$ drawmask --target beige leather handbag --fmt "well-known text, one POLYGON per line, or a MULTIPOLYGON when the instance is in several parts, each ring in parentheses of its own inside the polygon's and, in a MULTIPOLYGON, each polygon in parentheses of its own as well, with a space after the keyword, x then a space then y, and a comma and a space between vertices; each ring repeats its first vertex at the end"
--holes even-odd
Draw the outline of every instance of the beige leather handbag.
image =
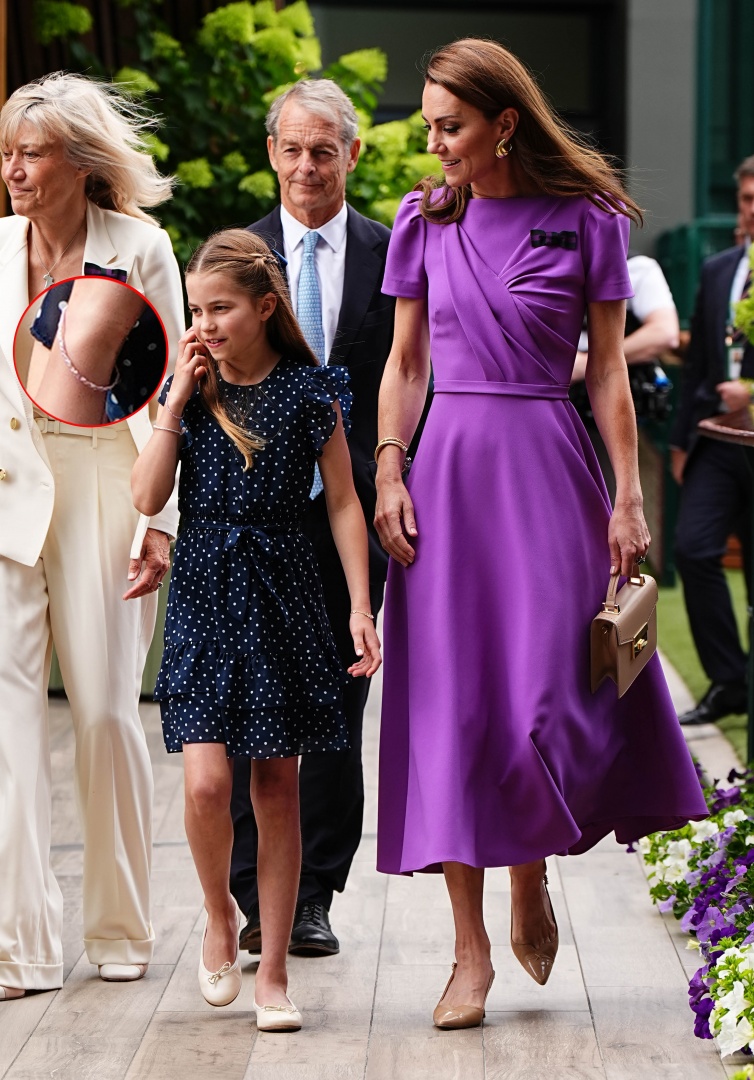
POLYGON ((633 574, 618 592, 619 574, 611 575, 606 600, 591 625, 591 689, 593 694, 605 678, 611 678, 616 684, 619 697, 623 696, 655 652, 657 645, 657 620, 656 609, 658 594, 657 582, 647 574, 640 573, 635 565, 633 574))

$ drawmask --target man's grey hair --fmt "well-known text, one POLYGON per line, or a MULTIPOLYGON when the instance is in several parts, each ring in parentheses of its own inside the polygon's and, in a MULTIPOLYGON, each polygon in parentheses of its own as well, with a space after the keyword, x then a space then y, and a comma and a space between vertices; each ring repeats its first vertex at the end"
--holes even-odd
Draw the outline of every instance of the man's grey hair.
POLYGON ((358 134, 358 118, 352 101, 336 83, 329 79, 302 79, 294 84, 276 98, 269 108, 265 122, 267 131, 273 141, 277 143, 280 115, 287 101, 294 101, 308 111, 338 125, 340 139, 349 150, 358 134))
POLYGON ((740 184, 741 180, 746 177, 754 176, 754 154, 744 159, 735 171, 733 175, 736 182, 740 184))

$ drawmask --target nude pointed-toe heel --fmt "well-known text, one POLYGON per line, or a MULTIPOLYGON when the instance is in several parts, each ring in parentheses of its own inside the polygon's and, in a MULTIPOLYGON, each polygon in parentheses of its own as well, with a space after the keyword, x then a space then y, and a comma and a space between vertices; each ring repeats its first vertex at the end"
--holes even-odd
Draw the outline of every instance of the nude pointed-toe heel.
POLYGON ((0 986, 0 1001, 18 999, 24 997, 26 993, 25 989, 0 986))
POLYGON ((552 919, 555 926, 555 936, 548 944, 538 947, 530 943, 520 943, 513 940, 512 919, 511 912, 511 937, 510 941, 513 954, 524 969, 539 985, 545 985, 550 976, 558 949, 559 941, 557 923, 549 893, 547 889, 548 879, 545 872, 543 881, 552 919))
MULTIPOLYGON (((449 1030, 469 1028, 481 1025, 486 1014, 484 1004, 480 1007, 470 1005, 450 1006, 443 1006, 443 1002, 453 981, 457 965, 454 961, 452 968, 452 972, 441 997, 433 1013, 433 1022, 436 1027, 449 1030)), ((496 973, 492 971, 484 997, 485 1005, 496 973)))

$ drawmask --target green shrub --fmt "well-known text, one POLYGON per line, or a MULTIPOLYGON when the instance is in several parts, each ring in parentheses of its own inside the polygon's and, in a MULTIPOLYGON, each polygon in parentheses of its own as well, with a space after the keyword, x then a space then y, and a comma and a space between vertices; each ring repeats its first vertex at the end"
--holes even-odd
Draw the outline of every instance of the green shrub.
POLYGON ((78 37, 92 25, 88 11, 74 4, 37 0, 37 28, 41 40, 63 39, 69 52, 68 67, 122 83, 124 89, 163 119, 158 137, 150 136, 149 146, 162 171, 173 174, 178 180, 173 199, 156 211, 171 236, 178 258, 185 262, 199 242, 217 228, 248 223, 268 212, 277 200, 277 180, 268 162, 264 117, 271 101, 293 83, 316 72, 337 82, 352 99, 358 111, 363 147, 361 161, 348 180, 348 200, 362 212, 390 225, 402 196, 423 175, 436 171, 436 160, 425 154, 426 140, 420 115, 374 126, 372 120, 387 73, 387 58, 379 49, 365 48, 343 56, 322 71, 320 47, 306 0, 297 0, 278 12, 272 0, 230 2, 207 15, 182 44, 172 37, 157 15, 152 0, 116 0, 132 9, 137 29, 135 44, 140 62, 116 72, 107 71, 96 57, 87 53, 78 37))

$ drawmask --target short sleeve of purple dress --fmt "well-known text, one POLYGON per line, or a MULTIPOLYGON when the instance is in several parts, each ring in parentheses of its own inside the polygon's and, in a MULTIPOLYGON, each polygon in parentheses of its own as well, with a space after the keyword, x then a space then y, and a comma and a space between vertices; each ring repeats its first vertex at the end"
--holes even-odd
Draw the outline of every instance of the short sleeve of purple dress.
POLYGON ((429 224, 420 216, 418 193, 404 198, 392 233, 383 288, 388 295, 427 299, 435 395, 408 482, 417 517, 416 560, 407 570, 391 560, 385 607, 385 647, 377 867, 386 872, 439 871, 444 860, 480 867, 515 865, 550 855, 582 853, 611 831, 623 843, 706 816, 706 805, 656 656, 620 701, 612 682, 590 691, 589 629, 606 592, 610 561, 607 538, 610 504, 594 451, 567 392, 586 303, 631 297, 626 260, 628 220, 584 198, 531 197, 471 201, 459 223, 429 224))

